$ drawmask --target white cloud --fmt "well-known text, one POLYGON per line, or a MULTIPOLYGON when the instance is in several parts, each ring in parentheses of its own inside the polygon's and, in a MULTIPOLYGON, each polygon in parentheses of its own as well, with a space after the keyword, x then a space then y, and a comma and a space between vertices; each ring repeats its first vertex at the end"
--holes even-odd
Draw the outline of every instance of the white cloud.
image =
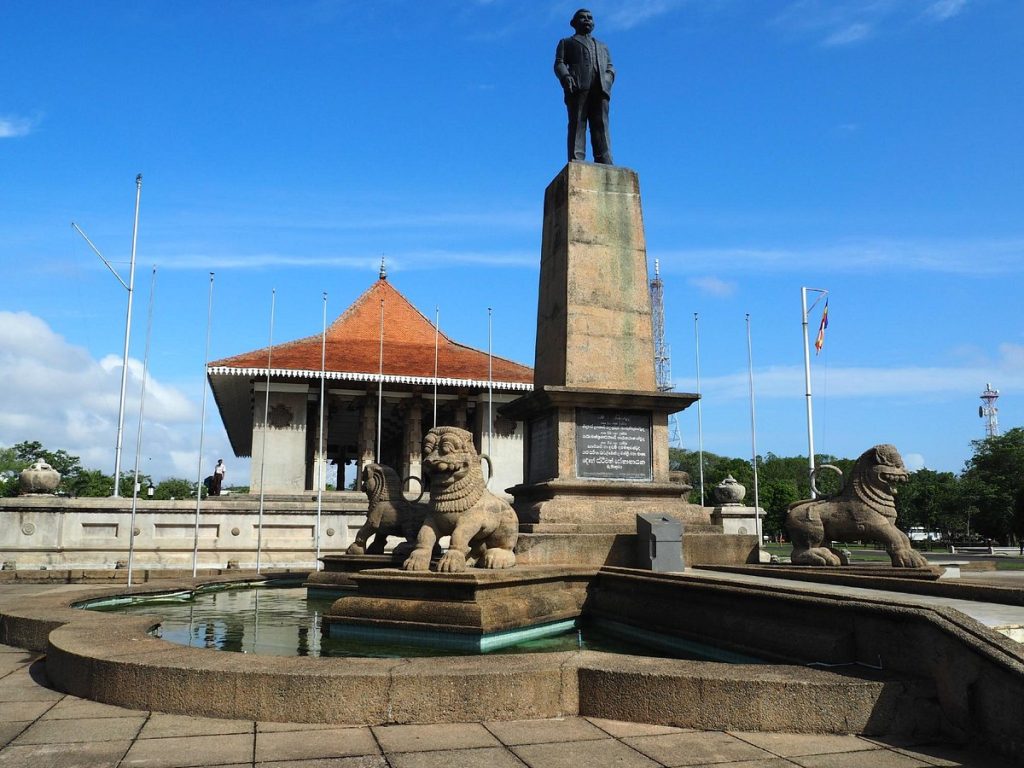
POLYGON ((14 138, 26 136, 31 133, 38 121, 37 119, 27 118, 8 115, 6 116, 0 116, 0 138, 14 138))
MULTIPOLYGON (((1002 389, 1024 390, 1024 368, 1020 358, 1024 356, 1024 348, 1005 344, 1000 346, 1001 359, 986 366, 874 368, 870 367, 829 367, 827 388, 828 398, 882 398, 932 396, 963 396, 969 399, 976 396, 986 381, 998 381, 1002 389)), ((805 390, 803 366, 769 366, 755 370, 755 390, 757 399, 768 399, 802 397, 805 390)), ((702 377, 702 392, 712 392, 724 399, 746 399, 749 395, 748 373, 744 370, 717 377, 702 377)), ((677 380, 677 390, 690 392, 695 385, 693 380, 677 380)))
POLYGON ((888 29, 908 26, 923 18, 935 22, 943 22, 960 14, 968 6, 968 0, 794 0, 772 19, 772 26, 793 37, 817 39, 823 46, 836 47, 860 43, 888 29))
POLYGON ((723 298, 733 295, 736 290, 736 284, 713 276, 705 276, 687 279, 688 284, 696 288, 703 293, 715 297, 723 298))
MULTIPOLYGON (((53 331, 45 321, 29 313, 0 311, 0 369, 4 372, 0 387, 0 444, 8 446, 26 440, 38 440, 51 450, 63 449, 81 458, 83 466, 110 473, 113 468, 121 374, 121 358, 110 354, 97 361, 84 348, 75 346, 53 331)), ((150 376, 147 381, 141 471, 157 478, 182 474, 176 454, 192 450, 192 468, 185 476, 194 475, 199 427, 199 408, 178 389, 150 376)), ((122 471, 129 471, 134 465, 143 362, 129 358, 124 430, 122 440, 122 471)), ((210 450, 225 450, 223 436, 211 440, 210 450)))
POLYGON ((967 0, 935 0, 928 5, 925 11, 924 15, 929 18, 936 21, 945 21, 958 15, 965 9, 968 3, 967 0))
POLYGON ((827 269, 838 272, 861 272, 867 269, 877 271, 886 269, 961 274, 996 274, 1020 272, 1024 267, 1024 237, 988 240, 964 240, 932 241, 871 239, 795 247, 759 248, 740 247, 678 251, 662 255, 662 264, 686 264, 688 269, 697 270, 703 269, 784 272, 827 269))
POLYGON ((604 26, 615 29, 631 29, 669 12, 683 4, 684 0, 634 0, 631 2, 622 4, 621 6, 598 15, 598 21, 604 26))
POLYGON ((913 472, 923 468, 926 466, 924 456, 919 453, 909 453, 904 455, 903 454, 904 465, 909 471, 913 472))
POLYGON ((872 31, 872 26, 863 22, 855 22, 832 32, 821 43, 826 46, 838 46, 847 45, 863 41, 871 35, 872 31))
MULTIPOLYGON (((222 253, 210 254, 194 253, 162 256, 155 260, 162 269, 183 270, 258 270, 280 267, 313 267, 356 270, 375 272, 380 266, 380 257, 352 256, 300 256, 278 253, 242 254, 227 255, 222 253)), ((537 254, 524 252, 494 252, 432 250, 428 251, 386 253, 386 266, 389 271, 410 271, 448 269, 454 264, 482 264, 494 267, 535 267, 538 260, 537 254)))

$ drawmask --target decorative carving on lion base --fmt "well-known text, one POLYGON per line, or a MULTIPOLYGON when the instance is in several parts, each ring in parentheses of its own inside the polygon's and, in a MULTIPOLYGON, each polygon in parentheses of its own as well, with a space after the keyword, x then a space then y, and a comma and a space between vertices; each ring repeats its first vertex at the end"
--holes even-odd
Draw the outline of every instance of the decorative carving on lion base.
POLYGON ((790 505, 786 519, 786 527, 793 545, 791 560, 795 564, 838 566, 848 564, 840 554, 826 545, 831 541, 865 540, 881 544, 889 554, 893 567, 924 567, 929 564, 921 555, 914 551, 907 536, 895 526, 896 511, 894 498, 897 484, 907 481, 909 475, 895 446, 884 444, 871 448, 859 457, 839 494, 830 498, 802 501, 790 505))
POLYGON ((401 536, 408 542, 415 542, 420 527, 427 513, 426 505, 407 501, 402 492, 402 482, 394 469, 388 466, 371 463, 364 466, 362 474, 362 487, 368 498, 369 504, 366 521, 356 534, 354 542, 346 549, 347 554, 383 554, 388 536, 401 536), (366 544, 372 535, 373 542, 366 544))
POLYGON ((515 565, 514 549, 518 536, 518 517, 510 505, 487 490, 480 464, 480 455, 476 452, 471 432, 455 427, 442 426, 431 429, 424 438, 422 464, 423 472, 429 477, 430 493, 430 510, 418 534, 416 548, 402 567, 410 571, 425 571, 429 569, 431 551, 442 536, 451 536, 449 548, 437 563, 438 572, 459 572, 471 565, 493 569, 508 568, 515 565))

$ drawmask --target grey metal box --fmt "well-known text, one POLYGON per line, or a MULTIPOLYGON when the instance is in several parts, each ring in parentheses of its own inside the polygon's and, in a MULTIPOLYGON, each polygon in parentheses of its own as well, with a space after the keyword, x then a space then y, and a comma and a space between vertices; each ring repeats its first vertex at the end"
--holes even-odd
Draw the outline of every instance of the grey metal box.
POLYGON ((637 568, 660 572, 682 571, 684 567, 682 551, 682 538, 683 528, 681 520, 658 514, 637 514, 637 568))

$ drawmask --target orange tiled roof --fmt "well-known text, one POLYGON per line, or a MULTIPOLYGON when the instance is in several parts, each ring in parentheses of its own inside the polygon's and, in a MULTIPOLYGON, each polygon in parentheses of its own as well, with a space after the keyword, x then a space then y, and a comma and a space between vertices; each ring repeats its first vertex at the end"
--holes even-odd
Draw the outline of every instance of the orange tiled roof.
MULTIPOLYGON (((379 372, 381 299, 384 303, 383 369, 386 377, 434 377, 435 326, 385 279, 379 279, 326 329, 326 371, 375 375, 379 372)), ((438 333, 438 378, 488 381, 488 357, 486 353, 458 343, 438 333)), ((273 346, 270 363, 272 371, 302 371, 319 373, 321 365, 321 334, 273 346)), ((211 362, 209 368, 211 373, 230 374, 232 369, 267 370, 268 349, 264 348, 211 362)), ((493 381, 533 385, 533 372, 531 368, 495 355, 492 359, 493 381)))

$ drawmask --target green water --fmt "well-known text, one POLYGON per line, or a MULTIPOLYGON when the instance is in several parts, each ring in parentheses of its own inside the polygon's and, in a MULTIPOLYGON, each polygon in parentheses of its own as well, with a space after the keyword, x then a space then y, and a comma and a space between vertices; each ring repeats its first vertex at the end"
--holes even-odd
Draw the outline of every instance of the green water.
MULTIPOLYGON (((352 657, 374 657, 379 658, 472 655, 476 652, 326 636, 321 630, 321 620, 334 601, 330 598, 307 598, 305 587, 248 586, 241 588, 225 588, 188 593, 97 601, 81 607, 106 612, 159 615, 163 621, 152 633, 170 642, 186 646, 274 656, 352 657)), ((581 649, 671 658, 705 659, 715 657, 693 648, 656 649, 615 637, 612 632, 584 624, 557 636, 530 640, 490 653, 527 653, 569 651, 581 649)))

